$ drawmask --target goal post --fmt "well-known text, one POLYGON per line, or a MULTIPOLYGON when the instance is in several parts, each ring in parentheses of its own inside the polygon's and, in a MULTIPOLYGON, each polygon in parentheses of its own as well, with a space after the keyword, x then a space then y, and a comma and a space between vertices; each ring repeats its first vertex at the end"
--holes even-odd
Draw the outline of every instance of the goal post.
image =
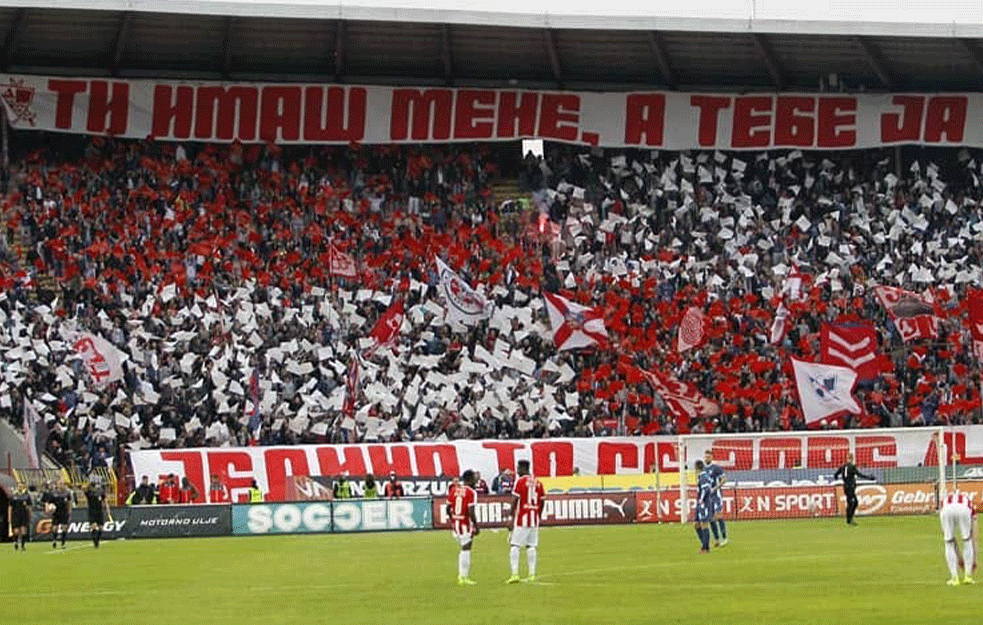
POLYGON ((857 430, 819 430, 737 434, 699 434, 678 436, 677 449, 680 473, 678 500, 679 519, 682 524, 692 519, 696 492, 695 462, 710 451, 714 462, 724 470, 726 481, 721 491, 723 502, 722 517, 726 520, 801 518, 839 515, 846 508, 841 483, 832 476, 852 453, 859 471, 876 479, 858 479, 859 516, 924 513, 936 510, 949 480, 955 480, 957 456, 949 451, 955 448, 953 434, 940 427, 857 430))

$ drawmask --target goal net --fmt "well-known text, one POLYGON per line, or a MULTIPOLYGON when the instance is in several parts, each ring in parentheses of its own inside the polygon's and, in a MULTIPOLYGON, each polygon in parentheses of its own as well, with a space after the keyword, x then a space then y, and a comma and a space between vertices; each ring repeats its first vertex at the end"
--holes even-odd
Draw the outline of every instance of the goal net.
POLYGON ((697 493, 695 463, 709 452, 714 462, 725 471, 725 481, 722 489, 722 519, 733 520, 833 517, 843 514, 846 507, 841 481, 834 478, 837 469, 846 462, 851 453, 858 470, 873 479, 857 478, 858 516, 916 514, 935 511, 946 484, 956 476, 957 449, 966 444, 957 432, 936 428, 900 428, 895 429, 790 432, 722 435, 705 434, 679 436, 678 452, 681 475, 676 512, 681 523, 692 519, 697 493))

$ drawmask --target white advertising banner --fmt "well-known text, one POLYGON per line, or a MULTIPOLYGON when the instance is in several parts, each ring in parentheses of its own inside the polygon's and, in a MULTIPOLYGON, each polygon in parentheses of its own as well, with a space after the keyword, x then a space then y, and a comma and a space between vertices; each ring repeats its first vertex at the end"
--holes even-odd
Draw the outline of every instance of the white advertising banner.
MULTIPOLYGON (((289 476, 302 475, 338 476, 344 471, 356 477, 371 473, 384 481, 391 471, 402 477, 458 476, 466 469, 478 470, 488 482, 504 468, 514 468, 519 459, 530 459, 535 476, 569 476, 576 472, 586 475, 640 474, 653 467, 662 472, 678 471, 676 436, 561 439, 495 440, 271 447, 170 449, 131 451, 130 455, 135 477, 149 476, 153 480, 170 473, 190 479, 204 489, 210 474, 222 476, 236 499, 255 480, 269 501, 283 501, 289 476)), ((926 428, 901 431, 858 430, 811 432, 789 432, 787 437, 704 438, 688 441, 690 459, 700 457, 706 448, 713 448, 715 461, 726 470, 747 470, 797 468, 837 468, 852 451, 859 466, 866 468, 937 466, 938 455, 932 435, 939 430, 926 428)), ((983 464, 983 426, 964 426, 945 430, 949 450, 958 454, 962 465, 983 464)))
POLYGON ((0 74, 0 98, 14 128, 144 139, 183 141, 366 144, 472 141, 502 141, 531 138, 608 147, 752 150, 779 148, 850 149, 902 144, 983 146, 983 94, 716 94, 664 92, 603 93, 586 92, 270 83, 181 82, 157 80, 94 79, 0 74))

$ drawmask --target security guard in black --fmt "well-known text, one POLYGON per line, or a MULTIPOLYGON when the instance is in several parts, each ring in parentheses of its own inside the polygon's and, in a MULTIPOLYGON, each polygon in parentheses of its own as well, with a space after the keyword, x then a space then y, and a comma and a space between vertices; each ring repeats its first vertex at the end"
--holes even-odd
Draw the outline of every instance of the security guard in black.
POLYGON ((858 477, 870 480, 874 480, 876 478, 861 473, 854 463, 854 456, 851 452, 847 457, 847 462, 839 467, 833 476, 834 480, 842 478, 844 494, 846 498, 847 505, 846 518, 848 524, 855 525, 854 517, 858 504, 858 499, 856 495, 856 481, 858 477))

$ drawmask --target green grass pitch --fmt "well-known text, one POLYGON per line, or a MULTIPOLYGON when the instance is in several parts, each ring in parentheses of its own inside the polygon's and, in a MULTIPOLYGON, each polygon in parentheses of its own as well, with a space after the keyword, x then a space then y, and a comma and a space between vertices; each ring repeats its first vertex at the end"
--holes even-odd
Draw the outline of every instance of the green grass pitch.
POLYGON ((51 552, 50 543, 33 543, 27 553, 17 553, 6 543, 0 553, 0 624, 236 624, 389 623, 454 624, 721 624, 909 624, 977 622, 983 603, 983 585, 949 588, 937 516, 862 519, 856 529, 832 519, 730 523, 731 544, 701 556, 692 527, 646 525, 542 529, 537 583, 508 586, 507 532, 483 531, 475 542, 472 571, 477 587, 456 586, 456 546, 448 531, 106 542, 98 551, 76 542, 66 552, 51 552))

